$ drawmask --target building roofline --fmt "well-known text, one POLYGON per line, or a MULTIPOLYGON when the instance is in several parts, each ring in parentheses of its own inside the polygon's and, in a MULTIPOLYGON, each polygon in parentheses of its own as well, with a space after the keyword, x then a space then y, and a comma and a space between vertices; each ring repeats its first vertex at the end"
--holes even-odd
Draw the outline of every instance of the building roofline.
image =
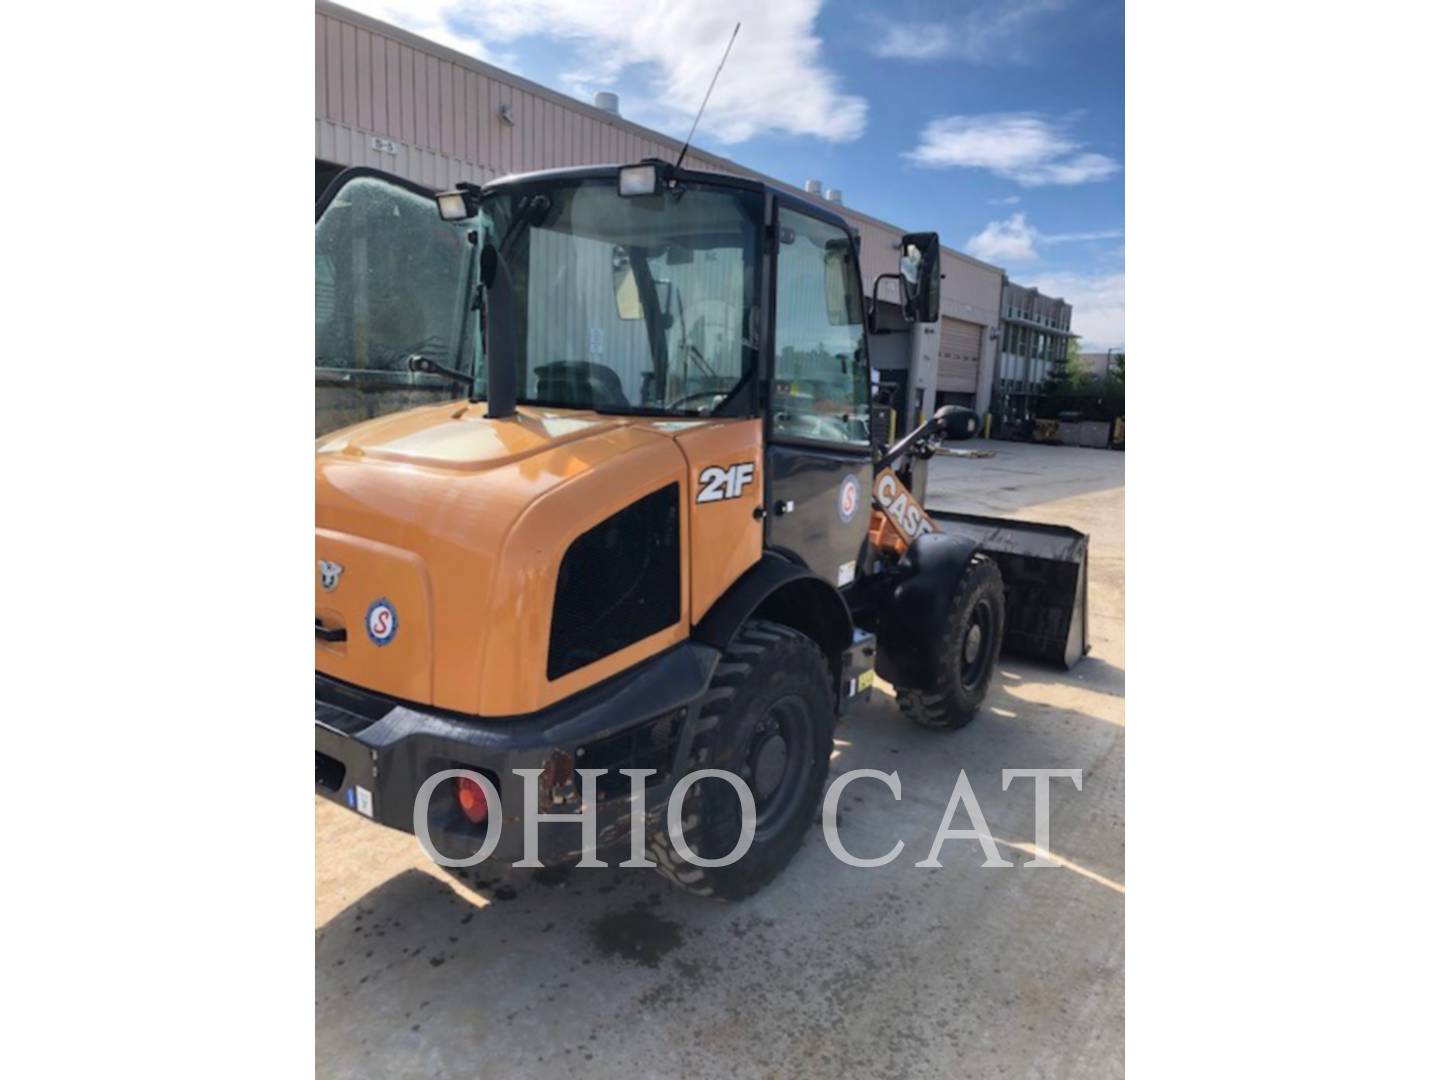
MULTIPOLYGON (((601 121, 660 143, 678 153, 684 144, 679 140, 542 85, 403 28, 328 0, 315 0, 315 10, 370 31, 397 37, 412 47, 465 67, 489 78, 601 121)), ((687 155, 699 156, 714 165, 760 181, 848 218, 857 218, 874 226, 903 234, 908 230, 845 204, 815 198, 803 189, 717 154, 692 145, 687 155)), ((1004 269, 942 244, 945 253, 981 268, 1005 275, 1004 269)))
POLYGON ((1052 302, 1072 307, 1063 297, 1052 296, 1039 290, 1037 286, 1027 286, 1006 276, 1003 284, 1023 291, 1052 302))

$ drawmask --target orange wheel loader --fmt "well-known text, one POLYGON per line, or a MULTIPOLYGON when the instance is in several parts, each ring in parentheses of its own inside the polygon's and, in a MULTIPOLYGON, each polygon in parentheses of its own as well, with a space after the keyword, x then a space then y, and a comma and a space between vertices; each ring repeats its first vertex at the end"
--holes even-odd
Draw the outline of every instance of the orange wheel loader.
MULTIPOLYGON (((752 894, 787 864, 813 824, 827 778, 837 717, 869 692, 876 673, 895 685, 901 711, 925 727, 959 729, 981 708, 1003 643, 1069 663, 1084 652, 1084 537, 1065 530, 926 512, 907 485, 908 464, 979 430, 974 412, 948 407, 889 448, 872 431, 867 336, 878 331, 858 273, 858 237, 837 213, 750 179, 687 171, 653 161, 526 174, 438 193, 371 169, 343 172, 317 201, 316 710, 316 792, 385 825, 424 835, 447 860, 485 849, 500 864, 559 865, 629 851, 642 834, 649 861, 683 889, 726 899, 752 894), (699 770, 726 770, 753 796, 753 838, 742 859, 721 866, 744 828, 736 789, 719 776, 684 779, 699 770), (543 815, 535 851, 525 851, 525 815, 543 815), (679 799, 679 837, 664 822, 671 796, 679 799)), ((903 237, 897 274, 910 320, 935 321, 940 305, 939 238, 930 232, 903 237)))

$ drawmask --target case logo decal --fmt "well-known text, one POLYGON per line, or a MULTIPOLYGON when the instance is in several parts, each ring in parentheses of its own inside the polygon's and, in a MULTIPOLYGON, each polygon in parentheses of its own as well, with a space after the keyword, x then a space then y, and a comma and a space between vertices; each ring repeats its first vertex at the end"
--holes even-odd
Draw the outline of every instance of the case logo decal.
POLYGON ((859 483, 855 475, 847 475, 840 487, 838 498, 838 511, 842 522, 849 523, 853 518, 860 502, 859 483))
POLYGON ((744 490, 754 479, 755 465, 751 462, 745 462, 726 467, 710 466, 701 471, 699 478, 700 489, 696 498, 697 504, 737 498, 741 496, 744 490))
POLYGON ((375 601, 370 607, 366 616, 366 628, 371 641, 378 646, 384 646, 392 641, 398 627, 398 620, 394 606, 385 597, 375 601))
POLYGON ((320 559, 318 563, 321 587, 326 591, 333 591, 337 585, 344 568, 341 564, 320 559))
POLYGON ((878 475, 874 491, 875 499, 891 523, 907 541, 915 541, 920 535, 936 531, 933 522, 891 469, 887 468, 878 475))

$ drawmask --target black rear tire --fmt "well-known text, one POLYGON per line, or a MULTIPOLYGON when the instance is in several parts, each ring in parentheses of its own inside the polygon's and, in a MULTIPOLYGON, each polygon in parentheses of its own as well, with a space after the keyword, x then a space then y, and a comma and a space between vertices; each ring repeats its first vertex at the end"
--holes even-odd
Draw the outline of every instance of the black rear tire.
MULTIPOLYGON (((701 705, 686 773, 704 769, 724 769, 741 777, 755 796, 757 815, 755 837, 745 856, 727 867, 699 867, 685 859, 675 847, 663 816, 647 847, 662 874, 687 892, 732 901, 757 892, 786 866, 800 846, 820 804, 833 750, 834 700, 831 669, 817 643, 789 626, 758 619, 745 622, 720 660, 701 705)), ((683 837, 690 850, 705 859, 720 858, 732 851, 741 833, 741 812, 737 792, 724 780, 705 777, 689 788, 681 807, 683 837)))
POLYGON ((923 727, 958 730, 971 722, 983 704, 996 666, 1004 634, 1004 591, 1000 570, 990 558, 979 554, 973 556, 955 591, 945 629, 939 677, 929 688, 897 688, 897 699, 903 715, 923 727))

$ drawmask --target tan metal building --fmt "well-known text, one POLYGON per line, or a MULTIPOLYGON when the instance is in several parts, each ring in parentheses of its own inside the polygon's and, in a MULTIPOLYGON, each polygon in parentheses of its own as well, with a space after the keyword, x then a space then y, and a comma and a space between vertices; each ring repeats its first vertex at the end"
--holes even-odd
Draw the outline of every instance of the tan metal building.
MULTIPOLYGON (((651 157, 674 161, 681 142, 625 119, 615 111, 589 105, 385 23, 324 0, 316 0, 315 123, 317 187, 344 167, 363 165, 382 169, 438 190, 460 181, 481 182, 511 173, 570 166, 632 162, 651 157)), ((904 404, 903 419, 909 422, 948 401, 988 409, 996 359, 1003 271, 950 248, 943 249, 942 321, 873 339, 871 361, 904 404)), ((860 235, 861 267, 867 285, 882 273, 894 273, 899 237, 907 231, 856 210, 813 190, 799 188, 693 146, 686 157, 686 167, 757 178, 816 201, 827 201, 847 218, 860 235)), ((879 297, 897 313, 898 293, 893 281, 883 282, 879 297)), ((913 228, 934 227, 918 220, 913 228)))

